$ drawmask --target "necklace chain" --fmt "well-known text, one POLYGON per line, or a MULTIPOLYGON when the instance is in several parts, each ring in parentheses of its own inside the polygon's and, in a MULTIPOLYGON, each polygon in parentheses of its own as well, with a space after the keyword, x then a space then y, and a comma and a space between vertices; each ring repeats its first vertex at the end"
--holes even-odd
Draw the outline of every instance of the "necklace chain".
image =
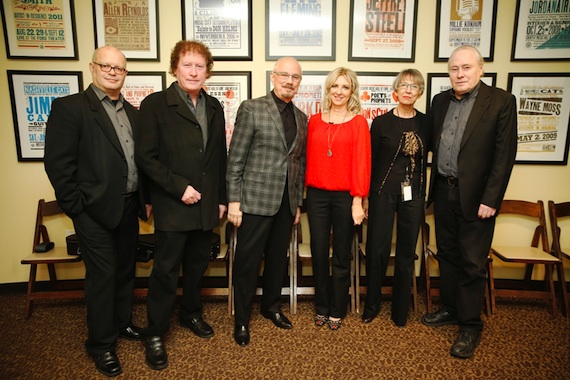
POLYGON ((329 122, 327 140, 328 147, 327 154, 328 157, 332 157, 333 154, 332 149, 332 143, 337 134, 345 120, 347 115, 348 115, 348 110, 347 110, 344 115, 342 121, 338 125, 331 139, 331 136, 330 131, 334 123, 331 120, 332 113, 329 113, 329 122))

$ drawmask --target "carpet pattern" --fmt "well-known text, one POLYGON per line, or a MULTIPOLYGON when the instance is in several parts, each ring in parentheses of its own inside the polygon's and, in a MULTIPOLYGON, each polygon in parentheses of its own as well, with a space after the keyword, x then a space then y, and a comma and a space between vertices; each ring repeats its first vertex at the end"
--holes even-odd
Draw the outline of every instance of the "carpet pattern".
MULTIPOLYGON (((205 318, 215 328, 215 336, 209 339, 198 338, 178 323, 177 316, 173 316, 171 329, 164 341, 169 355, 169 366, 161 371, 151 370, 145 365, 143 343, 119 340, 116 349, 124 371, 119 379, 417 379, 570 379, 570 323, 560 315, 552 319, 543 302, 523 300, 497 299, 497 311, 493 316, 484 318, 486 324, 481 343, 473 358, 464 360, 451 357, 448 352, 457 333, 457 326, 428 327, 419 322, 426 305, 420 304, 420 313, 410 315, 408 325, 403 328, 396 327, 389 318, 389 301, 385 303, 379 316, 370 324, 361 323, 359 314, 349 313, 339 331, 313 325, 313 305, 311 296, 299 301, 298 314, 290 315, 286 302, 282 310, 291 318, 293 330, 281 330, 259 315, 257 303, 250 326, 251 342, 247 347, 238 347, 233 340, 233 318, 227 314, 227 305, 222 297, 205 299, 205 318)), ((0 379, 106 379, 95 368, 83 345, 86 337, 85 308, 82 301, 38 301, 29 321, 24 320, 24 294, 0 295, 0 379)), ((146 322, 144 299, 138 299, 134 307, 134 323, 143 326, 146 322)))

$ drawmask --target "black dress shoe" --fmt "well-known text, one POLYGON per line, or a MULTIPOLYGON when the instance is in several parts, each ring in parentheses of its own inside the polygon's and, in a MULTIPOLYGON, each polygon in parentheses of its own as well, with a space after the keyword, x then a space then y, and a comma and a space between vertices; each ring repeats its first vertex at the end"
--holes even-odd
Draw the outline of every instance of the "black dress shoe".
POLYGON ((272 321, 275 325, 276 326, 283 329, 290 329, 292 328, 292 324, 288 318, 283 314, 280 312, 262 312, 262 316, 272 321))
POLYGON ((235 324, 234 335, 234 339, 238 345, 243 346, 247 345, 250 341, 250 337, 249 330, 247 326, 235 324))
POLYGON ((114 351, 109 351, 99 355, 92 355, 95 360, 96 365, 96 369, 101 373, 109 377, 113 377, 118 375, 122 373, 122 369, 118 358, 114 351))
POLYGON ((366 324, 370 323, 371 322, 375 319, 377 315, 372 315, 365 313, 363 313, 362 318, 362 322, 366 324))
POLYGON ((214 335, 214 331, 212 327, 208 323, 204 321, 202 317, 194 317, 188 320, 180 319, 180 323, 185 327, 189 328, 193 333, 199 337, 204 338, 209 338, 214 335))
POLYGON ((146 361, 147 365, 152 369, 156 370, 160 370, 166 368, 168 364, 168 358, 167 353, 160 336, 152 336, 146 338, 145 342, 146 354, 145 352, 146 361))
POLYGON ((424 315, 421 320, 424 325, 431 326, 455 325, 459 323, 458 322, 457 318, 446 310, 442 309, 434 313, 429 313, 424 315))
POLYGON ((140 341, 144 340, 145 337, 142 332, 142 329, 136 326, 132 325, 129 325, 119 330, 119 336, 126 339, 136 341, 140 341))
POLYGON ((476 331, 470 331, 460 330, 459 334, 452 347, 451 346, 450 354, 455 357, 466 359, 472 357, 480 341, 481 333, 476 331))

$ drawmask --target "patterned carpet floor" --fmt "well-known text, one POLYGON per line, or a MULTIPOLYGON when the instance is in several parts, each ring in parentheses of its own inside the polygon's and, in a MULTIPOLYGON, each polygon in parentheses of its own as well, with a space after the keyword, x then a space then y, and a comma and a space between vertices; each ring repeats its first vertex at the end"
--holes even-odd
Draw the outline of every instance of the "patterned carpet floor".
MULTIPOLYGON (((297 315, 290 315, 287 302, 282 309, 290 318, 294 326, 292 330, 281 330, 259 315, 257 303, 250 326, 251 342, 247 347, 239 347, 232 341, 233 318, 228 315, 226 301, 221 298, 206 298, 204 318, 215 328, 215 336, 209 339, 200 339, 178 324, 177 315, 173 316, 171 330, 164 340, 169 356, 169 366, 161 371, 150 370, 145 363, 143 344, 119 339, 117 350, 123 369, 119 379, 417 379, 570 379, 570 323, 559 314, 553 319, 542 302, 498 299, 496 314, 484 318, 486 324, 481 343, 474 357, 468 360, 455 359, 449 355, 449 349, 457 333, 457 326, 426 327, 419 321, 426 305, 420 303, 420 313, 410 315, 408 325, 403 328, 396 327, 389 318, 389 299, 384 305, 378 318, 368 325, 361 323, 359 315, 350 312, 339 331, 331 331, 326 327, 316 327, 313 323, 313 303, 309 296, 299 302, 297 315)), ((30 321, 24 319, 24 294, 0 295, 0 379, 105 379, 96 370, 83 345, 86 337, 85 308, 82 301, 37 301, 30 321)), ((138 299, 134 309, 134 320, 136 325, 146 325, 144 299, 138 299)))

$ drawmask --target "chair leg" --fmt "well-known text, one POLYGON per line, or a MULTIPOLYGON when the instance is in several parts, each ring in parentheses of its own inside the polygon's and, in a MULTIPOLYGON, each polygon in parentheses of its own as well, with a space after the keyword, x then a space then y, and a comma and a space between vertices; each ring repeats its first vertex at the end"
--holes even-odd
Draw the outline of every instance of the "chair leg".
POLYGON ((357 251, 355 254, 354 263, 355 269, 354 273, 355 283, 355 305, 356 313, 360 313, 360 301, 361 303, 360 296, 361 298, 360 291, 360 253, 357 251))
POLYGON ((36 277, 37 269, 37 264, 30 264, 30 274, 28 284, 26 297, 25 312, 25 316, 27 320, 31 317, 32 310, 33 306, 32 293, 35 286, 36 277))
POLYGON ((425 257, 424 255, 424 269, 425 283, 426 301, 426 305, 427 313, 431 313, 433 312, 433 308, 431 294, 431 284, 429 268, 429 258, 427 253, 425 257))
POLYGON ((413 310, 415 314, 418 310, 418 299, 417 285, 417 281, 415 273, 415 266, 414 269, 412 276, 412 292, 413 306, 413 310))
POLYGON ((569 299, 566 284, 563 262, 561 262, 556 264, 557 270, 557 277, 560 284, 561 295, 563 306, 564 314, 567 320, 570 320, 570 310, 569 299))
POLYGON ((496 307, 495 291, 494 282, 494 274, 493 267, 492 258, 487 261, 488 288, 489 292, 490 304, 490 313, 493 314, 495 313, 496 307))
POLYGON ((557 304, 556 306, 557 301, 555 293, 555 288, 554 286, 552 265, 545 265, 546 272, 546 276, 545 280, 547 281, 546 287, 547 285, 550 292, 551 309, 551 313, 554 318, 556 316, 557 308, 557 304))

